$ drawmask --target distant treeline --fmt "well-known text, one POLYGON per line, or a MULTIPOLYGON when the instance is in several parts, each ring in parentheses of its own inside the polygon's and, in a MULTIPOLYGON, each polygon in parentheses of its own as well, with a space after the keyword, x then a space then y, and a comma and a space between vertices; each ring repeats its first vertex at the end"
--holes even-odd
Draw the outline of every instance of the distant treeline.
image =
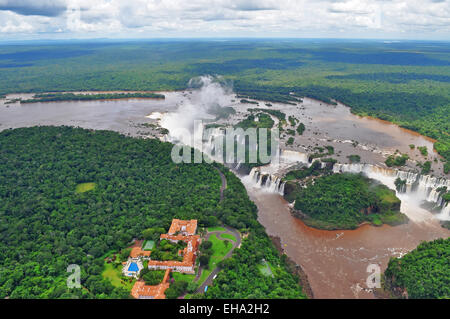
POLYGON ((29 93, 91 91, 150 91, 181 90, 186 88, 190 79, 203 74, 216 74, 229 83, 233 82, 233 89, 241 99, 296 104, 303 97, 308 97, 332 104, 338 101, 350 106, 353 112, 359 115, 369 115, 393 122, 438 140, 434 147, 446 160, 445 171, 450 173, 450 56, 447 43, 433 42, 384 43, 365 41, 354 43, 339 41, 318 42, 314 41, 266 41, 230 40, 222 42, 213 41, 181 42, 160 41, 135 43, 72 43, 43 46, 3 46, 0 51, 0 94, 19 92, 29 93))
POLYGON ((370 90, 362 92, 355 92, 346 88, 315 85, 297 88, 272 86, 266 87, 247 84, 240 84, 235 87, 240 94, 246 94, 255 99, 288 103, 293 100, 294 96, 314 98, 329 104, 336 104, 335 100, 350 106, 353 113, 360 115, 368 115, 396 123, 402 126, 438 140, 434 148, 445 158, 444 171, 447 175, 450 171, 450 121, 450 99, 441 95, 429 94, 425 91, 417 92, 403 92, 370 90))
POLYGON ((339 75, 327 76, 326 79, 339 80, 345 80, 349 79, 353 80, 374 81, 379 81, 393 83, 405 83, 411 81, 417 81, 426 80, 442 82, 450 82, 450 76, 444 75, 435 74, 409 73, 365 73, 359 74, 339 75))
POLYGON ((33 98, 25 100, 21 100, 21 103, 51 102, 52 101, 79 101, 100 100, 121 99, 144 98, 165 99, 165 96, 163 94, 155 93, 146 93, 107 93, 85 94, 63 93, 55 93, 35 94, 33 98))

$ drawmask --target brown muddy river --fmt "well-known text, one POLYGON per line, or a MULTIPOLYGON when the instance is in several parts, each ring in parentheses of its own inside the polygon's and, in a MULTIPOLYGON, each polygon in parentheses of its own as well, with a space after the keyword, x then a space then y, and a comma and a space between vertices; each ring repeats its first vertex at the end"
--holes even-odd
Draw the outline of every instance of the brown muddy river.
MULTIPOLYGON (((122 100, 94 101, 83 101, 55 102, 20 104, 19 103, 4 105, 0 101, 0 131, 9 128, 26 127, 38 125, 60 125, 79 126, 84 128, 112 130, 121 132, 127 134, 136 135, 140 129, 134 126, 138 123, 145 123, 149 122, 145 116, 154 111, 164 110, 171 111, 176 109, 178 101, 182 98, 182 93, 174 92, 167 95, 165 100, 134 99, 122 100)), ((15 94, 7 97, 16 98, 21 97, 24 99, 31 98, 32 94, 15 94)))
POLYGON ((398 257, 413 249, 422 241, 450 237, 450 232, 441 227, 436 220, 430 220, 426 222, 416 223, 411 221, 407 224, 393 227, 386 225, 379 227, 365 225, 355 230, 324 231, 308 227, 300 220, 291 215, 287 202, 279 194, 271 194, 251 190, 250 197, 258 207, 259 211, 258 219, 265 227, 268 234, 279 237, 285 253, 299 265, 301 266, 306 274, 315 298, 374 298, 372 291, 367 288, 366 281, 369 274, 366 270, 369 264, 378 264, 383 272, 386 267, 390 257, 398 257))
MULTIPOLYGON (((262 191, 246 185, 249 195, 259 208, 259 220, 270 235, 279 237, 287 255, 302 267, 308 278, 315 298, 374 298, 372 292, 366 288, 366 279, 369 274, 366 270, 369 264, 378 264, 384 270, 390 257, 399 256, 415 248, 421 241, 450 236, 450 232, 440 227, 437 220, 432 217, 420 221, 414 220, 405 225, 393 227, 388 226, 374 227, 367 225, 351 231, 322 231, 307 227, 298 219, 291 216, 288 205, 280 195, 262 191)), ((396 149, 410 154, 410 158, 424 160, 418 152, 409 148, 409 144, 428 146, 430 160, 438 156, 432 150, 433 141, 417 134, 409 132, 389 123, 355 116, 344 105, 332 106, 305 98, 303 103, 296 106, 273 103, 273 109, 280 109, 288 115, 295 115, 307 128, 304 135, 296 137, 294 145, 286 148, 294 151, 309 152, 316 146, 334 145, 336 151, 334 157, 342 163, 348 162, 346 156, 350 154, 360 154, 361 162, 383 165, 386 155, 393 153, 396 149), (353 145, 352 141, 358 141, 358 145, 353 145)), ((172 112, 178 110, 182 104, 191 98, 189 93, 181 92, 165 93, 166 100, 146 100, 142 99, 107 101, 60 102, 4 105, 0 100, 0 130, 37 125, 68 125, 94 129, 104 129, 113 130, 132 135, 138 135, 142 128, 138 124, 155 122, 147 117, 151 112, 172 112)), ((236 98, 230 95, 225 98, 226 104, 235 106, 238 111, 236 117, 242 117, 245 110, 255 105, 245 105, 233 102, 236 98)), ((413 216, 417 213, 428 215, 416 206, 412 206, 402 200, 402 211, 413 216)), ((442 163, 432 164, 436 174, 442 174, 442 163)), ((9 97, 30 97, 22 94, 9 97)), ((409 167, 414 168, 414 163, 408 163, 409 167)), ((264 103, 260 103, 260 107, 264 107, 264 103)))
POLYGON ((389 122, 378 120, 373 118, 356 116, 350 112, 349 108, 341 104, 335 106, 326 104, 312 99, 304 98, 301 106, 284 106, 274 105, 274 107, 283 111, 287 116, 293 115, 306 125, 306 130, 302 136, 296 136, 293 147, 286 146, 290 149, 303 149, 311 153, 315 152, 314 147, 330 145, 336 149, 333 157, 343 163, 348 162, 347 155, 354 154, 360 155, 362 163, 366 163, 383 165, 387 155, 394 154, 397 150, 402 153, 408 154, 411 160, 407 162, 408 167, 419 170, 413 161, 432 161, 432 168, 436 174, 443 175, 442 165, 440 161, 434 163, 434 158, 439 159, 439 155, 433 150, 433 140, 411 131, 402 128, 389 122), (428 150, 428 156, 424 157, 417 148, 419 146, 426 146, 428 150), (415 145, 414 149, 410 149, 410 144, 415 145))

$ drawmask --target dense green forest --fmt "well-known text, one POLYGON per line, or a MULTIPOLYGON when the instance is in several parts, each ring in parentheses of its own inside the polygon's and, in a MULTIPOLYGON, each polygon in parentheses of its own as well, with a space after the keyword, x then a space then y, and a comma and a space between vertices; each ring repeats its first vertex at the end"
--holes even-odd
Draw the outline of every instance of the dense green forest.
POLYGON ((258 230, 250 234, 250 236, 243 241, 241 248, 236 251, 230 259, 226 259, 221 262, 222 271, 218 275, 214 282, 214 285, 209 288, 206 294, 206 298, 238 298, 242 299, 247 298, 305 298, 305 295, 297 287, 299 279, 291 274, 286 265, 285 255, 280 259, 279 255, 272 243, 265 233, 263 227, 258 227, 258 230), (268 276, 261 272, 258 266, 262 263, 263 259, 269 262, 273 265, 272 269, 276 269, 273 277, 268 276), (245 287, 244 291, 241 287, 245 287))
POLYGON ((399 212, 400 206, 400 200, 396 197, 395 192, 389 189, 389 188, 359 174, 334 174, 317 177, 314 181, 309 181, 306 188, 298 188, 290 196, 296 199, 294 207, 297 211, 293 214, 302 219, 307 225, 318 228, 327 229, 353 229, 364 222, 369 222, 375 225, 380 225, 384 223, 393 225, 405 222, 407 221, 407 217, 399 212))
POLYGON ((3 45, 0 49, 0 94, 15 92, 46 92, 100 90, 127 90, 150 91, 185 89, 191 77, 206 74, 221 75, 243 99, 250 98, 289 103, 296 103, 300 98, 305 96, 331 103, 337 100, 350 106, 353 112, 362 115, 369 115, 392 121, 438 140, 434 147, 448 161, 445 165, 447 174, 450 170, 450 50, 447 42, 407 41, 386 43, 382 41, 300 40, 282 40, 174 41, 155 40, 122 42, 100 41, 96 43, 71 42, 67 43, 51 42, 40 45, 3 45))
MULTIPOLYGON (((170 156, 172 145, 152 139, 140 139, 128 137, 109 131, 98 131, 66 127, 35 127, 0 131, 0 174, 2 182, 0 186, 0 298, 129 298, 129 291, 115 287, 101 276, 105 257, 127 246, 146 229, 168 229, 173 218, 189 219, 196 218, 201 226, 214 226, 221 222, 251 234, 242 246, 252 244, 253 240, 264 241, 268 240, 256 218, 257 214, 255 205, 250 201, 240 180, 221 165, 215 164, 225 172, 228 182, 224 200, 220 203, 220 191, 221 179, 215 168, 208 164, 174 164, 170 156), (75 263, 81 267, 81 289, 67 289, 67 266, 75 263)), ((292 283, 283 290, 280 297, 301 296, 301 290, 292 274, 285 272, 283 279, 292 283)), ((266 258, 275 258, 283 270, 287 269, 271 245, 263 245, 257 253, 266 258)), ((267 281, 266 296, 281 285, 279 281, 267 281)), ((239 286, 240 296, 247 296, 254 292, 250 286, 239 286)), ((162 254, 172 250, 168 247, 162 254)))
POLYGON ((450 298, 450 238, 445 239, 439 239, 429 242, 422 242, 417 248, 400 258, 391 258, 384 274, 384 288, 388 290, 396 297, 421 298, 419 299, 428 298, 450 298))

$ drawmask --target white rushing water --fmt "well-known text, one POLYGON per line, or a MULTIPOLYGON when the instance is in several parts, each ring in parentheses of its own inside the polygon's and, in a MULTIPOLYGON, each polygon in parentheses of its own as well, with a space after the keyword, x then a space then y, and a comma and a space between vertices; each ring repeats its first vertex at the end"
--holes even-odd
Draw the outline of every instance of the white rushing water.
POLYGON ((259 188, 267 192, 274 193, 278 193, 282 196, 284 193, 284 188, 285 182, 282 182, 282 178, 278 176, 271 174, 267 174, 261 173, 260 168, 254 166, 251 170, 249 175, 242 177, 243 184, 244 183, 255 188, 259 188))
POLYGON ((444 203, 441 194, 438 189, 444 187, 450 190, 450 180, 443 178, 435 177, 428 175, 422 175, 417 173, 398 170, 396 169, 384 168, 369 164, 334 164, 333 169, 334 173, 361 173, 370 178, 377 180, 392 189, 396 189, 394 182, 397 178, 407 181, 401 193, 397 192, 397 196, 402 200, 402 209, 404 213, 414 220, 422 220, 430 217, 431 213, 425 214, 426 210, 420 208, 420 204, 425 201, 433 204, 435 209, 440 209, 440 213, 435 216, 442 220, 450 220, 450 207, 444 203), (414 207, 415 213, 410 209, 406 209, 406 207, 414 207), (422 212, 417 214, 420 210, 422 212))
MULTIPOLYGON (((193 90, 186 101, 180 104, 176 112, 154 112, 148 117, 158 120, 161 126, 168 129, 170 133, 165 137, 168 141, 192 146, 203 152, 213 159, 219 162, 224 162, 222 151, 215 141, 219 139, 224 140, 225 132, 222 128, 209 129, 205 137, 205 124, 194 120, 204 120, 213 118, 209 112, 213 107, 228 105, 233 97, 227 88, 220 84, 211 77, 201 77, 196 79, 198 90, 193 90), (200 136, 199 140, 193 137, 200 136)), ((396 189, 394 182, 398 177, 406 182, 402 190, 396 194, 402 201, 401 211, 413 220, 420 221, 436 217, 442 220, 450 220, 450 204, 443 203, 442 192, 438 189, 445 187, 450 190, 450 180, 401 170, 380 167, 372 164, 334 164, 333 169, 334 173, 361 173, 382 183, 392 189, 396 189), (440 211, 434 215, 420 207, 423 202, 433 203, 432 211, 440 211)), ((284 188, 285 184, 282 180, 282 176, 297 164, 310 166, 308 153, 290 150, 280 150, 270 164, 252 168, 249 175, 242 177, 242 182, 249 186, 271 193, 277 193, 284 196, 284 188)), ((233 162, 234 158, 227 158, 226 163, 238 174, 242 166, 242 162, 233 162)), ((244 138, 238 137, 237 142, 242 145, 246 144, 244 138)), ((257 145, 255 145, 254 151, 257 151, 257 145)), ((327 164, 322 163, 322 168, 327 164)), ((344 140, 343 142, 352 142, 344 140)))
MULTIPOLYGON (((438 189, 442 187, 446 187, 450 190, 450 180, 421 174, 394 169, 385 168, 370 164, 337 164, 333 166, 333 173, 361 173, 368 177, 378 181, 394 190, 396 189, 394 182, 398 177, 406 182, 402 192, 397 192, 397 196, 402 200, 401 211, 414 221, 424 221, 435 217, 441 220, 450 220, 450 205, 444 203, 441 194, 438 189), (425 201, 434 205, 434 210, 440 210, 439 214, 434 215, 420 206, 425 201)), ((282 180, 283 172, 293 165, 301 163, 306 166, 312 165, 308 161, 308 154, 302 152, 287 150, 280 150, 279 161, 262 166, 252 168, 249 175, 242 177, 242 182, 251 187, 256 188, 269 193, 277 193, 283 196, 285 183, 282 180)), ((214 153, 214 139, 219 138, 223 138, 224 134, 223 129, 214 129, 205 144, 204 151, 217 161, 217 154, 214 153)), ((237 172, 242 164, 236 163, 230 167, 237 172)), ((326 164, 322 162, 322 167, 326 164)))
POLYGON ((271 193, 279 193, 280 195, 284 195, 285 182, 282 181, 282 172, 295 164, 302 164, 306 166, 312 165, 308 161, 308 154, 296 151, 286 150, 281 150, 278 160, 280 161, 263 166, 253 167, 250 172, 249 175, 242 178, 242 181, 249 186, 255 187, 271 193))

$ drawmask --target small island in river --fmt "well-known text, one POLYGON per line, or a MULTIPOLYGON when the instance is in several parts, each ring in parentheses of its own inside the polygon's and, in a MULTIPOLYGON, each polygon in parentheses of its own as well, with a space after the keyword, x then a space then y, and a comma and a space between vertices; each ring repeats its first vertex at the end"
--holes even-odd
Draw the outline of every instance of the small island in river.
POLYGON ((335 174, 322 176, 309 180, 304 187, 292 187, 288 198, 295 199, 293 215, 303 220, 306 225, 317 228, 329 230, 342 229, 354 229, 365 223, 370 223, 378 227, 384 224, 395 225, 402 224, 408 221, 407 216, 399 212, 401 201, 397 197, 394 191, 372 179, 359 174, 346 174, 335 174))
POLYGON ((20 103, 33 103, 42 102, 65 101, 77 101, 100 100, 127 99, 138 98, 164 99, 166 97, 162 94, 150 92, 138 92, 134 93, 101 93, 89 94, 79 93, 49 93, 35 94, 32 99, 20 100, 20 103))

